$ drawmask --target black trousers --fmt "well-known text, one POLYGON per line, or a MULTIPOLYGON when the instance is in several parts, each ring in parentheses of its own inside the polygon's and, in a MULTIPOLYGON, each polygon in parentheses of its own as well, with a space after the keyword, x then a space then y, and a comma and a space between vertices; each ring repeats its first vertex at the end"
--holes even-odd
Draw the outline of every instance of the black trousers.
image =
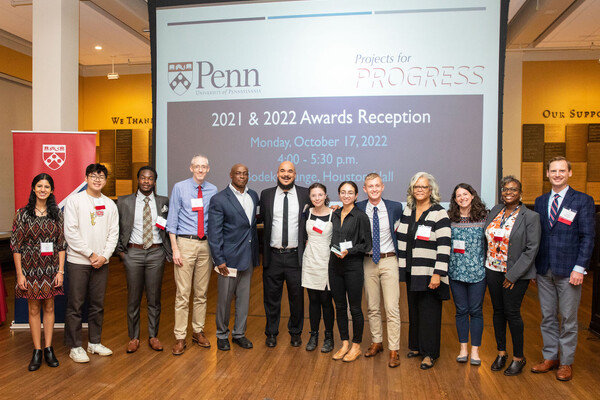
POLYGON ((104 302, 108 277, 108 263, 97 269, 90 265, 74 264, 66 261, 66 271, 68 275, 67 308, 66 306, 64 340, 67 348, 82 347, 82 319, 83 307, 86 297, 88 301, 88 342, 95 344, 101 343, 101 339, 104 311, 104 302))
POLYGON ((301 268, 299 264, 297 252, 279 253, 278 251, 266 249, 271 252, 271 261, 269 267, 263 269, 263 279, 264 305, 266 317, 266 322, 265 335, 278 335, 281 312, 281 302, 284 282, 286 283, 288 295, 288 299, 290 311, 290 317, 288 321, 288 330, 290 334, 302 334, 304 318, 304 292, 301 283, 301 268))
POLYGON ((309 301, 309 315, 311 332, 318 332, 319 330, 321 315, 321 310, 322 310, 325 332, 333 332, 334 318, 335 313, 332 301, 332 295, 330 290, 319 290, 307 289, 309 301))
MULTIPOLYGON (((418 351, 424 356, 428 356, 434 359, 439 358, 440 353, 442 307, 443 302, 438 297, 433 290, 421 291, 410 291, 407 285, 407 297, 409 316, 409 331, 408 346, 411 351, 418 351)), ((407 277, 408 283, 411 277, 407 277)))
POLYGON ((494 330, 498 351, 506 351, 506 326, 508 322, 513 344, 513 357, 523 357, 524 337, 524 326, 520 311, 522 301, 529 284, 529 280, 518 280, 512 289, 506 289, 502 287, 505 277, 505 273, 490 270, 486 268, 486 278, 493 309, 493 320, 494 330))
POLYGON ((361 343, 363 334, 364 324, 364 317, 361 306, 364 277, 362 258, 358 262, 345 264, 343 271, 339 272, 334 268, 329 268, 329 277, 331 290, 335 304, 335 310, 337 318, 337 322, 341 340, 349 340, 348 317, 347 308, 349 302, 352 317, 353 327, 353 332, 352 343, 361 343))

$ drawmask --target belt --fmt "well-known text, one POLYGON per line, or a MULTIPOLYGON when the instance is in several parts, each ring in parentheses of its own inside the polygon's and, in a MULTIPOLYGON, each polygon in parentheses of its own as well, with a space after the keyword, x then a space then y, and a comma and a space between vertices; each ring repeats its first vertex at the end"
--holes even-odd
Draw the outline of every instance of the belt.
MULTIPOLYGON (((387 253, 381 253, 380 255, 380 259, 396 256, 396 253, 394 252, 389 252, 387 253)), ((372 258, 374 256, 371 254, 366 254, 365 256, 372 258)))
POLYGON ((279 248, 271 247, 271 251, 274 252, 282 254, 289 253, 293 253, 298 251, 298 249, 296 248, 279 248))
POLYGON ((200 238, 199 236, 195 235, 179 235, 179 234, 175 236, 188 239, 204 241, 207 240, 207 236, 205 235, 204 237, 200 238))
MULTIPOLYGON (((141 249, 145 250, 144 246, 142 245, 132 243, 128 243, 127 247, 130 248, 134 248, 141 249)), ((152 244, 148 249, 156 248, 161 246, 163 244, 152 244)))

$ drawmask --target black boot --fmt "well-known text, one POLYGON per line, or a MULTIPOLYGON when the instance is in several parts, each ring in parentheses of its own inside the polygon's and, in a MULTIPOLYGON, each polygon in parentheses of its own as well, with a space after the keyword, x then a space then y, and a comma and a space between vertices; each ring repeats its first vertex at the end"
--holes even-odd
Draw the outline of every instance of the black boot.
POLYGON ((52 346, 51 346, 44 348, 44 357, 47 364, 51 367, 57 367, 59 364, 59 362, 55 356, 52 346))
POLYGON ((333 332, 329 332, 325 331, 325 337, 323 345, 321 349, 321 353, 326 353, 331 352, 334 348, 333 332))
POLYGON ((34 349, 32 358, 28 368, 30 372, 31 371, 35 371, 39 369, 41 365, 42 361, 42 350, 40 349, 34 349))
POLYGON ((306 351, 312 351, 316 349, 318 342, 318 332, 310 332, 310 338, 306 346, 306 351))

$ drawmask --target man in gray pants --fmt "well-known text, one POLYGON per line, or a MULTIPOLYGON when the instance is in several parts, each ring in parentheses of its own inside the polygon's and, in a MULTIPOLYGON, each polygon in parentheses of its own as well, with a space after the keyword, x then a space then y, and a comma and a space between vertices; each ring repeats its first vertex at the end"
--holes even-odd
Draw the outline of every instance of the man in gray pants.
POLYGON ((165 231, 169 200, 166 196, 159 196, 154 193, 157 178, 157 174, 154 168, 150 166, 144 166, 137 172, 138 190, 133 194, 119 197, 117 204, 120 230, 117 252, 123 262, 126 273, 128 293, 127 320, 130 340, 127 346, 127 353, 134 353, 139 348, 140 328, 140 306, 143 292, 145 287, 147 297, 149 345, 154 351, 162 351, 163 347, 158 338, 158 334, 161 308, 161 291, 165 260, 171 258, 171 250, 170 241, 165 231))
POLYGON ((253 348, 252 342, 245 337, 246 324, 248 311, 250 287, 253 268, 259 264, 256 218, 259 199, 256 192, 247 188, 248 176, 248 168, 241 164, 235 164, 230 171, 231 184, 213 197, 209 208, 208 227, 210 234, 208 239, 214 264, 218 269, 218 295, 216 315, 217 341, 218 349, 224 351, 230 350, 229 335, 229 325, 231 302, 234 295, 236 299, 235 308, 235 321, 232 335, 234 343, 245 349, 253 348))

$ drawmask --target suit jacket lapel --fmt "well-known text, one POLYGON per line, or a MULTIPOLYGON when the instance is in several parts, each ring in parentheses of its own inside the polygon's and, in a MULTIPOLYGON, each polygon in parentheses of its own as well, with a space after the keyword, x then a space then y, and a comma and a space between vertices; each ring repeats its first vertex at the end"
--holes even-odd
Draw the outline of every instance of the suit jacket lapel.
POLYGON ((233 206, 236 211, 242 215, 245 221, 249 221, 245 211, 241 205, 237 197, 233 192, 230 187, 227 187, 227 191, 225 192, 229 201, 233 206))

